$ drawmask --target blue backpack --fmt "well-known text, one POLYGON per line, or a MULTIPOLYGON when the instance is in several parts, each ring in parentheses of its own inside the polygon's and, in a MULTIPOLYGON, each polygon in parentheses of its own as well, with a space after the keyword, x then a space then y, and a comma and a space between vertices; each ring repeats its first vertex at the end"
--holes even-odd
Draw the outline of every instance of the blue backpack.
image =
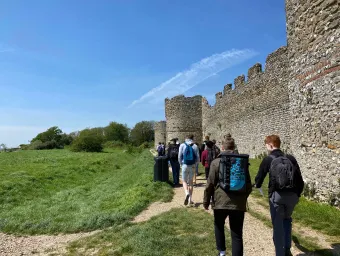
POLYGON ((183 158, 184 164, 189 165, 194 165, 196 162, 196 155, 192 146, 193 145, 187 145, 189 144, 185 143, 186 147, 183 154, 183 158))
POLYGON ((226 192, 237 192, 244 193, 246 190, 246 184, 248 179, 250 179, 249 170, 249 155, 229 154, 223 154, 220 161, 219 168, 219 184, 222 189, 226 192))

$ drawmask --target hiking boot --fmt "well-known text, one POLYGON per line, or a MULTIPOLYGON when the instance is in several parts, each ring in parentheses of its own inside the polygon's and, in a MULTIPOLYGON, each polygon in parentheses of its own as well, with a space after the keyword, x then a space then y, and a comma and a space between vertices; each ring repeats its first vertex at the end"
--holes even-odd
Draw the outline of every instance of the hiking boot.
POLYGON ((185 202, 184 200, 184 205, 188 205, 188 202, 190 195, 188 195, 190 194, 186 195, 185 202))

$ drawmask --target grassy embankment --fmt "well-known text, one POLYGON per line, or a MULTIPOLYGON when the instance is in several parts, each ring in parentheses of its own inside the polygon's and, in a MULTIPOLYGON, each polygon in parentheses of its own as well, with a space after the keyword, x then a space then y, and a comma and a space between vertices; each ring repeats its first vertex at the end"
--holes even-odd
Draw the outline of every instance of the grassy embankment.
POLYGON ((0 154, 0 232, 26 234, 43 234, 66 233, 95 230, 123 223, 133 218, 152 202, 161 200, 166 201, 171 200, 173 192, 169 184, 153 182, 153 163, 151 154, 146 150, 141 153, 130 154, 121 150, 112 150, 102 153, 76 153, 65 150, 51 150, 47 151, 25 151, 0 154))

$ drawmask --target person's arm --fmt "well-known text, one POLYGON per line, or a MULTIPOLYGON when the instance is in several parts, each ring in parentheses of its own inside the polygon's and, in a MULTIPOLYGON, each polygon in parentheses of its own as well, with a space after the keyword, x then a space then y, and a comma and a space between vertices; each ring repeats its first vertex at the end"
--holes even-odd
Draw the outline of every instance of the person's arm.
POLYGON ((217 180, 216 179, 218 171, 218 164, 212 164, 211 167, 208 178, 204 193, 203 205, 205 209, 208 209, 210 204, 211 197, 214 195, 214 191, 217 184, 217 180))
POLYGON ((264 158, 260 165, 259 170, 255 178, 256 189, 261 187, 266 176, 269 171, 271 162, 272 161, 271 157, 267 156, 269 157, 264 158))
POLYGON ((196 160, 196 163, 199 163, 200 161, 200 157, 199 150, 197 145, 195 145, 196 160))
POLYGON ((252 186, 250 174, 249 170, 248 169, 246 180, 246 189, 247 197, 249 196, 252 191, 252 186))
POLYGON ((179 148, 178 160, 180 164, 182 163, 182 159, 183 151, 184 144, 181 144, 179 148))

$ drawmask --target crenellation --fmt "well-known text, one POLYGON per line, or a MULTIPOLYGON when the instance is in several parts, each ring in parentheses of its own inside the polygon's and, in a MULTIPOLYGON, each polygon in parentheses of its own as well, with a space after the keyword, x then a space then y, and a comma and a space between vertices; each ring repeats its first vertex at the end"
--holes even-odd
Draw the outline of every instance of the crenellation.
POLYGON ((225 95, 229 94, 232 90, 232 84, 227 84, 224 86, 223 95, 225 95))
POLYGON ((260 63, 256 63, 253 67, 249 68, 248 73, 248 80, 247 78, 248 82, 251 78, 258 77, 261 73, 262 75, 263 70, 262 72, 262 65, 260 63))
POLYGON ((247 82, 244 75, 237 77, 234 81, 234 91, 231 84, 224 85, 223 92, 216 93, 216 104, 212 107, 206 99, 200 96, 188 97, 181 95, 165 101, 166 107, 166 134, 167 140, 174 136, 183 140, 188 133, 193 133, 198 143, 202 142, 203 136, 208 135, 220 145, 226 133, 231 133, 237 143, 239 151, 255 157, 266 152, 263 142, 265 136, 271 134, 277 134, 281 137, 283 150, 296 156, 302 171, 302 175, 307 183, 314 183, 316 191, 315 196, 322 201, 328 201, 331 196, 333 204, 340 204, 340 184, 338 180, 340 176, 340 116, 339 112, 340 106, 340 39, 340 7, 338 1, 328 1, 312 0, 306 1, 286 0, 287 26, 287 45, 276 50, 267 57, 264 71, 261 64, 257 63, 248 70, 247 82))
POLYGON ((240 75, 242 76, 237 76, 239 77, 235 78, 234 83, 235 89, 241 86, 245 85, 245 75, 240 75))
POLYGON ((223 96, 222 92, 219 92, 215 94, 216 102, 220 100, 220 98, 221 100, 223 96))

